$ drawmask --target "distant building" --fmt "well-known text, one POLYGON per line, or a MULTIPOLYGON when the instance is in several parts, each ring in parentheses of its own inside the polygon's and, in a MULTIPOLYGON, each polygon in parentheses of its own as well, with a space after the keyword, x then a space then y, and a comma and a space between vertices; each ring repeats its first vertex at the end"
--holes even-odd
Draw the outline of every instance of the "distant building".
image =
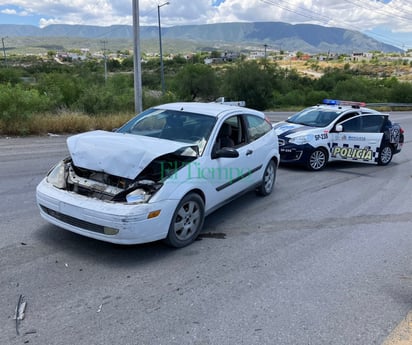
POLYGON ((204 63, 208 65, 211 64, 219 64, 224 62, 222 58, 213 58, 209 57, 204 59, 204 63))
POLYGON ((252 51, 251 53, 250 51, 249 58, 253 60, 259 59, 261 59, 265 58, 265 52, 263 51, 252 51))
POLYGON ((234 61, 238 59, 240 55, 239 53, 229 52, 225 51, 225 52, 221 54, 221 56, 224 62, 230 62, 234 61))
POLYGON ((68 52, 58 52, 54 58, 62 62, 82 61, 86 60, 87 58, 85 54, 80 55, 76 53, 68 52))
POLYGON ((373 57, 373 53, 367 53, 363 52, 361 53, 353 52, 351 56, 351 60, 354 61, 370 61, 373 57))
POLYGON ((220 64, 220 63, 236 61, 238 58, 239 60, 240 55, 241 54, 237 53, 225 51, 226 52, 221 53, 220 56, 221 57, 209 57, 204 59, 204 63, 207 64, 220 64))
POLYGON ((322 54, 317 56, 317 60, 320 61, 328 61, 335 60, 339 58, 339 55, 337 53, 333 53, 329 52, 326 54, 322 54))

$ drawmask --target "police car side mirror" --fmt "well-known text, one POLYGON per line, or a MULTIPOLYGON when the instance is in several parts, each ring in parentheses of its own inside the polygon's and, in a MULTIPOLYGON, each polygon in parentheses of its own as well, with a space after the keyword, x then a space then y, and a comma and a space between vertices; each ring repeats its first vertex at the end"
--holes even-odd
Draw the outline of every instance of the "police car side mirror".
POLYGON ((343 126, 341 124, 337 124, 335 128, 336 132, 343 132, 343 126))

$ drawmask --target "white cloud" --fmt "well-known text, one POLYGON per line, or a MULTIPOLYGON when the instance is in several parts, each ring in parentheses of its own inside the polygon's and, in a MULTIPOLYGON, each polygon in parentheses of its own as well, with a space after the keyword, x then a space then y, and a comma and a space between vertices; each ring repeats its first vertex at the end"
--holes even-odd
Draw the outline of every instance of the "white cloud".
POLYGON ((30 15, 30 13, 24 10, 20 11, 18 11, 14 9, 6 8, 7 9, 0 10, 0 13, 6 15, 12 15, 22 17, 26 17, 30 15))
POLYGON ((1 11, 1 13, 6 14, 12 15, 16 15, 17 13, 17 11, 13 9, 5 9, 1 11))

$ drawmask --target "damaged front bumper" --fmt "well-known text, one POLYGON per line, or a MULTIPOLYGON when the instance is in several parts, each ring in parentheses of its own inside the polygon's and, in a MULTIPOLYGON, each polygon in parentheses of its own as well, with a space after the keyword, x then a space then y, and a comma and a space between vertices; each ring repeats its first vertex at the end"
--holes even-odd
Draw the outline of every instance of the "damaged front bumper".
POLYGON ((88 197, 54 187, 46 178, 37 186, 36 196, 41 215, 45 220, 62 228, 84 236, 108 242, 120 244, 139 244, 164 239, 167 235, 173 213, 179 200, 164 200, 160 202, 133 204, 122 203, 106 201, 88 197))

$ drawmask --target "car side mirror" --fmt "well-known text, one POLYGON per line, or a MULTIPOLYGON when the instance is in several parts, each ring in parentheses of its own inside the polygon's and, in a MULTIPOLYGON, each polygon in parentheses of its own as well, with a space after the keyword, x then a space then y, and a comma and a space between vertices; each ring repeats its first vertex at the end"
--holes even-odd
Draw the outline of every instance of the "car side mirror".
POLYGON ((341 124, 337 124, 335 128, 336 132, 343 132, 343 126, 341 124))
POLYGON ((216 150, 212 155, 212 159, 221 158, 235 158, 239 157, 239 153, 236 149, 229 147, 223 147, 223 148, 216 150))

